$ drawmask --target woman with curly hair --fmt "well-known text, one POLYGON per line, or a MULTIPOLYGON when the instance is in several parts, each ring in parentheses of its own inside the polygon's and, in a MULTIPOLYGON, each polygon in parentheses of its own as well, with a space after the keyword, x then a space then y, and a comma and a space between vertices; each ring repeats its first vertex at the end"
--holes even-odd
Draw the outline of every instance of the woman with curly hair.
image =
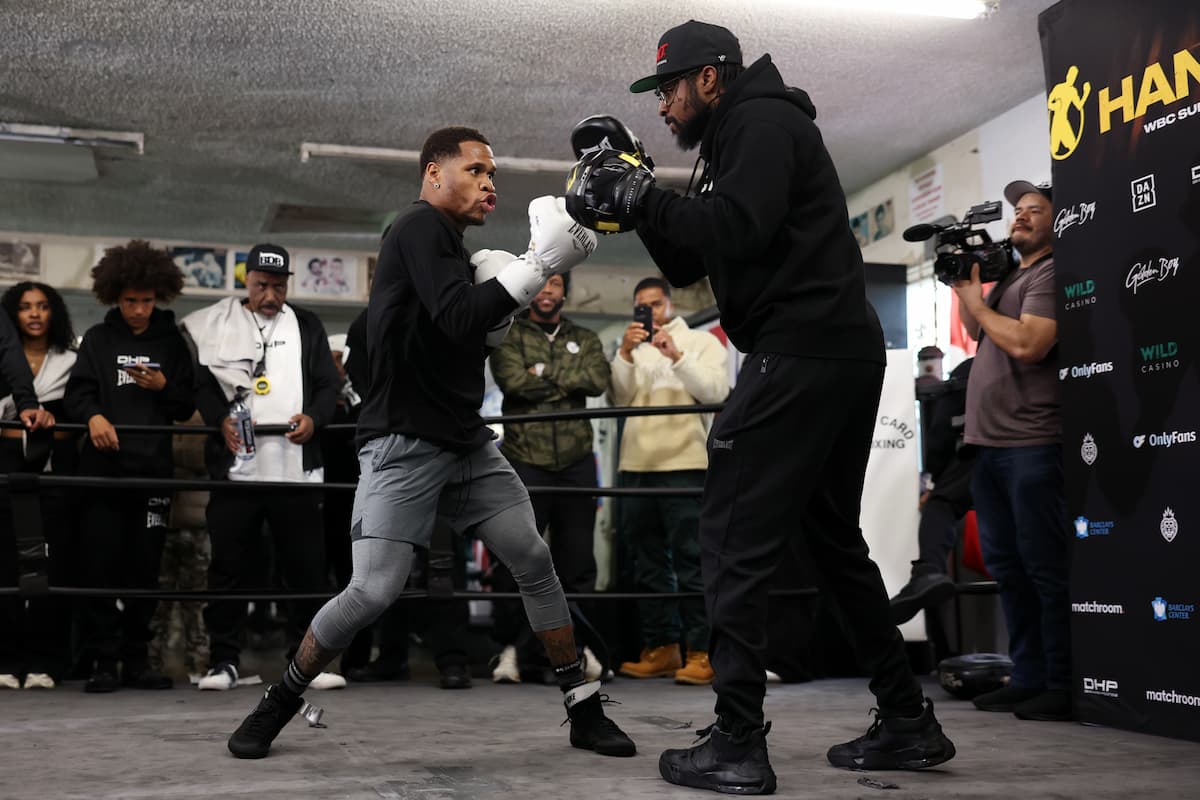
MULTIPOLYGON (((71 320, 61 294, 46 284, 25 281, 8 288, 0 299, 0 306, 17 331, 23 354, 33 377, 32 388, 41 407, 63 418, 63 397, 67 379, 76 358, 71 320)), ((69 650, 70 606, 63 598, 43 597, 25 599, 13 597, 0 602, 0 688, 21 688, 32 688, 50 689, 66 670, 69 650)), ((76 455, 72 434, 57 431, 26 432, 18 428, 0 428, 0 473, 22 472, 72 474, 76 455)), ((47 570, 51 584, 65 585, 71 519, 63 512, 66 507, 61 491, 42 489, 41 511, 48 554, 47 570)), ((18 573, 16 536, 8 493, 0 494, 0 584, 16 585, 18 573)), ((0 419, 15 420, 18 416, 17 402, 12 394, 0 400, 0 419)))
MULTIPOLYGON (((155 307, 172 301, 182 291, 183 275, 165 250, 156 249, 144 240, 133 240, 122 246, 109 248, 92 271, 94 293, 102 304, 113 306, 104 319, 85 334, 66 391, 66 413, 74 421, 86 422, 88 429, 80 457, 80 474, 114 477, 162 477, 174 474, 170 434, 118 433, 114 425, 163 424, 187 420, 194 412, 192 359, 171 311, 155 307)), ((94 587, 157 588, 165 530, 169 515, 170 495, 162 490, 123 490, 116 487, 89 492, 80 523, 85 586, 94 587)), ((147 646, 152 637, 150 625, 157 603, 126 597, 120 611, 112 598, 88 599, 83 608, 83 648, 96 658, 92 675, 83 689, 88 692, 111 692, 122 686, 159 689, 171 688, 171 679, 150 669, 147 646)))

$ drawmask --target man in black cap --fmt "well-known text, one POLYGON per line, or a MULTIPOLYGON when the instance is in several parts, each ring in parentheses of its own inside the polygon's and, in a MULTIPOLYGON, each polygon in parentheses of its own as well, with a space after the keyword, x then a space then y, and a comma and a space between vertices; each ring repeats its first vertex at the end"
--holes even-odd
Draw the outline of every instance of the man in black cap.
MULTIPOLYGON (((323 326, 316 315, 286 302, 290 260, 286 249, 269 243, 254 246, 246 258, 246 298, 227 298, 187 316, 182 325, 193 341, 198 361, 196 403, 207 425, 221 426, 224 436, 211 438, 205 455, 212 478, 236 481, 324 482, 320 444, 313 434, 333 419, 340 384, 323 326), (291 430, 281 435, 258 435, 253 454, 246 454, 230 414, 230 404, 239 396, 248 407, 255 425, 288 425, 291 430)), ((265 520, 270 530, 282 579, 289 590, 319 592, 327 588, 321 491, 304 489, 250 491, 214 489, 207 508, 212 554, 207 585, 212 589, 229 592, 261 587, 261 530, 265 520)), ((244 601, 215 601, 204 612, 210 638, 210 670, 198 683, 201 690, 225 690, 237 686, 247 606, 244 601)), ((293 602, 287 615, 289 658, 320 603, 313 601, 293 602)), ((334 688, 346 685, 341 675, 321 675, 317 687, 334 688)))
POLYGON ((967 332, 980 342, 967 387, 965 443, 978 449, 970 487, 977 511, 983 561, 998 584, 1009 636, 1009 654, 1014 664, 1010 685, 974 698, 975 705, 983 711, 1014 712, 1020 719, 1068 720, 1072 717, 1070 640, 1069 559, 1071 532, 1065 506, 1061 449, 1062 433, 1057 352, 1056 293, 1053 254, 1053 210, 1051 188, 1017 180, 1005 187, 1005 197, 1015 210, 1010 237, 1022 263, 983 297, 977 265, 970 279, 954 284, 967 332))
POLYGON ((814 122, 815 108, 805 92, 786 86, 768 54, 744 68, 738 39, 727 29, 693 20, 671 29, 658 42, 655 73, 632 84, 631 92, 655 91, 659 113, 682 149, 699 148, 706 165, 693 197, 654 187, 652 174, 636 156, 600 151, 584 157, 569 178, 568 208, 581 222, 610 230, 635 229, 670 283, 684 287, 708 275, 731 343, 748 355, 730 400, 712 427, 700 533, 718 717, 698 746, 662 753, 659 770, 669 782, 726 792, 771 793, 777 783, 766 754, 764 715, 767 586, 788 537, 801 530, 826 588, 842 609, 879 705, 876 723, 860 738, 831 748, 827 756, 834 765, 857 769, 919 769, 944 762, 955 755, 907 663, 902 637, 890 620, 887 594, 858 527, 861 496, 885 365, 882 329, 866 298, 860 250, 850 228, 843 189, 814 122))

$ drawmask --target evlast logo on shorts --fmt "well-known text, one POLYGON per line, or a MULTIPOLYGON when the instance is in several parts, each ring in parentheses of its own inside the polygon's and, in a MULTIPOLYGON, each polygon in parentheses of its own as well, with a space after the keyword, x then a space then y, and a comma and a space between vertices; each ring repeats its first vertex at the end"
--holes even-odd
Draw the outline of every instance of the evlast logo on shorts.
POLYGON ((1177 275, 1180 263, 1180 258, 1161 258, 1149 259, 1143 262, 1136 262, 1128 272, 1125 286, 1136 295, 1139 287, 1151 282, 1160 283, 1177 275))
POLYGON ((1065 231, 1076 225, 1083 225, 1093 220, 1095 216, 1097 203, 1094 201, 1090 203, 1080 203, 1060 209, 1056 216, 1053 228, 1055 235, 1061 237, 1065 231))
POLYGON ((879 416, 878 425, 893 429, 897 434, 895 438, 884 439, 880 438, 874 439, 872 445, 872 449, 904 449, 907 443, 914 438, 915 432, 911 426, 903 420, 884 414, 879 416))
POLYGON ((128 385, 136 385, 136 381, 133 378, 126 370, 126 368, 145 363, 151 363, 151 357, 146 355, 117 355, 117 362, 116 387, 128 385))

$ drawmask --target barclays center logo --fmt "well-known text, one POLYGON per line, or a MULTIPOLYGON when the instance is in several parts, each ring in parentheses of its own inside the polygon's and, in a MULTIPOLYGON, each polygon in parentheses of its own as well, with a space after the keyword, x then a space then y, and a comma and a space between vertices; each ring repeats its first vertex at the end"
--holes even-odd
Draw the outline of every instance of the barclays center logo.
POLYGON ((1074 520, 1074 528, 1077 539, 1085 539, 1098 536, 1107 536, 1113 533, 1114 522, 1110 520, 1093 520, 1081 515, 1074 520))
POLYGON ((1196 612, 1196 607, 1194 603, 1172 603, 1167 601, 1161 596, 1157 596, 1151 602, 1154 621, 1167 621, 1190 620, 1196 612))

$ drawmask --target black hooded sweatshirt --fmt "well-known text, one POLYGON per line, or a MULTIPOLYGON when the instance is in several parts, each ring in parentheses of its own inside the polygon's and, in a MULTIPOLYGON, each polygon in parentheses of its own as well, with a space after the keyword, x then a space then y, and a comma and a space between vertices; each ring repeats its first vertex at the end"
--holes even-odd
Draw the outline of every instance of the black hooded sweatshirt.
POLYGON ((76 362, 65 390, 64 405, 70 421, 86 423, 94 415, 101 414, 117 428, 119 447, 117 451, 97 451, 86 435, 80 459, 80 473, 89 475, 169 477, 173 475, 171 434, 138 434, 120 431, 122 424, 168 424, 189 419, 195 410, 191 358, 172 311, 156 308, 145 331, 135 336, 116 307, 106 314, 104 321, 88 330, 81 343, 76 362), (140 388, 118 364, 159 363, 166 379, 166 386, 161 392, 140 388))
POLYGON ((885 364, 882 329, 866 297, 861 253, 849 225, 845 197, 834 166, 814 121, 816 111, 806 92, 786 86, 768 54, 763 56, 730 85, 716 106, 701 143, 700 154, 707 163, 697 197, 682 197, 670 190, 652 188, 647 195, 644 218, 637 230, 653 259, 674 286, 687 286, 708 275, 721 313, 721 324, 736 348, 746 353, 779 353, 805 357, 865 360, 885 364))

